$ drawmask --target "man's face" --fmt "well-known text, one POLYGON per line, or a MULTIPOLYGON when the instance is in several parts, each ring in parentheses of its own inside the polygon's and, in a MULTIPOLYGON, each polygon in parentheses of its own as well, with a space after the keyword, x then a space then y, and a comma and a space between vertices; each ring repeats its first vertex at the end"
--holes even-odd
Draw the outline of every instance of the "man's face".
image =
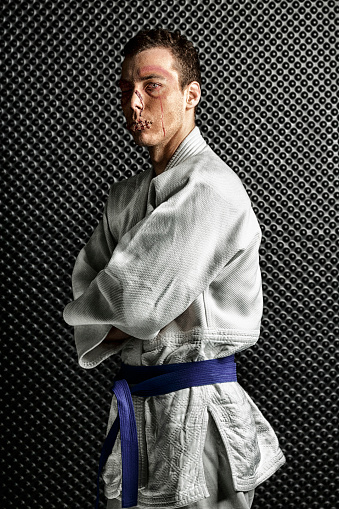
POLYGON ((127 127, 132 134, 137 144, 149 147, 165 144, 182 131, 186 118, 186 102, 187 90, 182 91, 179 84, 179 75, 174 66, 174 59, 169 49, 160 47, 146 50, 132 57, 126 57, 123 63, 121 78, 119 83, 122 95, 121 100, 122 109, 126 119, 127 127))

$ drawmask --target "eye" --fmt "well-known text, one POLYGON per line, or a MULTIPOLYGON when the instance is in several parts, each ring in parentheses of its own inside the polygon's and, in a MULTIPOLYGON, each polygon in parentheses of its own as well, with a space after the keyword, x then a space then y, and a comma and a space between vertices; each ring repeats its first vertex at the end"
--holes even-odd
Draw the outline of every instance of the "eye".
POLYGON ((159 83, 150 83, 146 86, 146 90, 151 92, 156 91, 160 89, 162 85, 159 83))

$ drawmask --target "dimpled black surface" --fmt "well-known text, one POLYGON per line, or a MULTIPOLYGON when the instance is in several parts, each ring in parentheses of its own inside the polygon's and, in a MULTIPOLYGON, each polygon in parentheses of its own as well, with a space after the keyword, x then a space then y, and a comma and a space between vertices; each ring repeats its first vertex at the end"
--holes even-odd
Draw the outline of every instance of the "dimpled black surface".
POLYGON ((287 459, 286 465, 257 489, 253 509, 328 509, 338 507, 338 414, 336 409, 338 385, 338 284, 336 207, 338 196, 338 40, 337 36, 338 4, 334 1, 151 1, 2 1, 1 14, 2 105, 1 112, 2 169, 5 179, 1 189, 3 235, 1 244, 2 300, 2 447, 1 458, 4 488, 1 506, 5 509, 94 508, 96 470, 109 411, 112 360, 90 371, 78 368, 71 327, 62 322, 62 309, 71 299, 71 273, 75 258, 98 222, 111 184, 148 167, 147 153, 132 144, 129 134, 124 131, 116 84, 122 59, 121 46, 142 27, 180 28, 199 48, 203 74, 203 95, 196 121, 209 145, 237 172, 247 189, 263 231, 261 258, 264 292, 264 312, 261 335, 257 345, 237 356, 240 380, 275 429, 287 459))

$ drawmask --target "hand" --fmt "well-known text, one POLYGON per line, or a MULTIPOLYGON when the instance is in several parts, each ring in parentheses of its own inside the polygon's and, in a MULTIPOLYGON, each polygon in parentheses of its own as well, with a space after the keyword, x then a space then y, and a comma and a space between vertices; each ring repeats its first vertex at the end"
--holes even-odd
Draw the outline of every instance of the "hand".
POLYGON ((117 328, 113 326, 110 330, 107 335, 103 341, 103 343, 112 343, 117 344, 121 343, 126 339, 130 337, 130 335, 129 335, 117 328))

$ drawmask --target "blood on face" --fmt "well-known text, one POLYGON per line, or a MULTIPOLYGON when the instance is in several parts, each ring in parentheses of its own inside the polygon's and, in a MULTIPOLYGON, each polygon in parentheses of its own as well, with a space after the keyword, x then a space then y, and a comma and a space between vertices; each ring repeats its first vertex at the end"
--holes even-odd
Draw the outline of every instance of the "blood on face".
POLYGON ((163 107, 161 99, 161 96, 158 97, 158 98, 160 102, 161 110, 161 115, 162 127, 164 136, 164 138, 166 134, 165 131, 164 122, 163 107))
MULTIPOLYGON (((147 129, 150 129, 151 125, 153 122, 152 121, 144 120, 139 119, 132 124, 131 128, 135 133, 135 131, 139 131, 147 129)), ((161 116, 162 128, 164 136, 165 138, 166 134, 164 124, 164 116, 163 107, 160 95, 155 99, 159 99, 161 111, 161 116)), ((138 90, 136 90, 135 93, 139 99, 141 103, 141 109, 139 113, 139 117, 141 117, 144 110, 144 102, 142 96, 138 90)))
POLYGON ((143 99, 139 91, 136 90, 135 93, 139 99, 141 103, 142 107, 140 111, 139 115, 141 118, 142 112, 144 109, 144 104, 143 99))

